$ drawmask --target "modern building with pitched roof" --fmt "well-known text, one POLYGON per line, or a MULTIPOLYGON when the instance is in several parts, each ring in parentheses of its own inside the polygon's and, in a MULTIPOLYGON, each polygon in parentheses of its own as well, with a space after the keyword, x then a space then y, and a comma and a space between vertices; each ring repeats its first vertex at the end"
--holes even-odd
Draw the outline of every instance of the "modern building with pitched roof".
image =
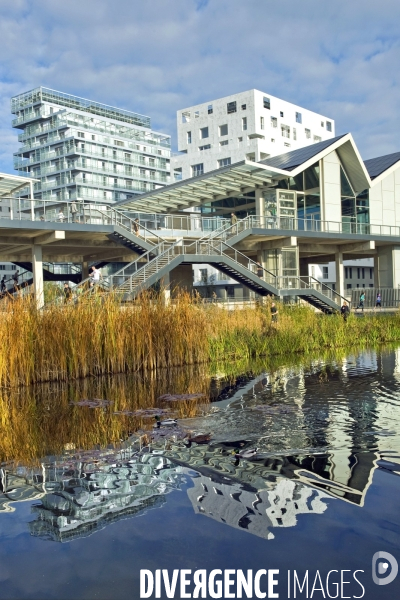
MULTIPOLYGON (((184 180, 142 196, 124 207, 131 210, 147 206, 149 211, 176 213, 195 208, 203 214, 228 219, 233 211, 239 221, 219 236, 230 246, 252 259, 261 262, 263 267, 288 287, 297 287, 300 282, 284 278, 308 277, 308 264, 335 260, 338 268, 337 292, 344 296, 343 260, 372 257, 376 260, 374 287, 398 288, 400 281, 400 153, 369 160, 364 163, 351 134, 344 134, 325 141, 256 162, 245 160, 184 180)), ((218 240, 218 232, 213 236, 218 240)))

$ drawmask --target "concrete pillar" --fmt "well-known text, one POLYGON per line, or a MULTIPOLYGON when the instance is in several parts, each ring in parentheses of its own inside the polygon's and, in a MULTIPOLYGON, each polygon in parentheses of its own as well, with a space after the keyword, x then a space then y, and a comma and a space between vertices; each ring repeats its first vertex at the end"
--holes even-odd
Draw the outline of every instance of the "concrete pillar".
POLYGON ((343 258, 343 253, 338 251, 335 255, 336 277, 336 292, 343 296, 345 292, 344 287, 344 281, 343 258))
POLYGON ((374 285, 378 288, 389 288, 398 289, 400 286, 400 246, 384 246, 377 248, 377 254, 374 258, 374 285))
POLYGON ((88 278, 89 274, 88 269, 88 263, 89 262, 85 261, 81 263, 81 281, 88 278))
POLYGON ((193 272, 192 265, 180 265, 174 269, 170 271, 169 276, 169 281, 172 297, 177 294, 179 290, 184 291, 191 293, 193 292, 193 272))
POLYGON ((42 308, 44 304, 44 290, 43 277, 42 250, 42 246, 34 244, 32 247, 32 264, 33 280, 34 292, 36 303, 38 309, 42 308))
POLYGON ((259 217, 261 226, 264 227, 265 225, 265 201, 264 194, 263 190, 257 188, 255 191, 255 201, 256 217, 259 217))

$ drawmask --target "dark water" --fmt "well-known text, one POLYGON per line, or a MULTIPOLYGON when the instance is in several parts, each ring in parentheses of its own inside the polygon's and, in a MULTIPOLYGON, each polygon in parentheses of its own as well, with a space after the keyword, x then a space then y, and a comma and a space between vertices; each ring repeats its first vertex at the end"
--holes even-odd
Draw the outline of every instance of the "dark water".
MULTIPOLYGON (((399 534, 400 454, 400 350, 362 352, 343 358, 304 360, 303 364, 264 369, 259 364, 242 376, 221 374, 213 380, 206 371, 178 371, 144 380, 120 378, 99 382, 81 382, 73 386, 50 387, 1 398, 2 438, 0 446, 3 457, 0 503, 0 599, 120 599, 140 597, 139 570, 205 569, 278 570, 276 591, 280 598, 364 597, 373 600, 400 597, 400 576, 386 586, 372 582, 372 557, 378 551, 386 551, 400 562, 399 534), (164 403, 162 407, 177 406, 178 428, 161 427, 151 445, 139 453, 141 444, 132 432, 137 428, 152 430, 152 420, 115 412, 161 405, 157 398, 164 393, 206 392, 213 402, 164 403), (87 397, 109 398, 112 404, 94 409, 69 403, 87 397), (211 435, 209 443, 190 445, 180 437, 185 430, 211 435), (308 592, 293 592, 293 570, 301 582, 308 570, 308 592), (236 453, 257 448, 252 460, 238 457, 236 453), (289 596, 288 571, 291 583, 289 596)), ((393 569, 385 558, 386 569, 378 575, 382 581, 393 569)), ((269 594, 265 576, 261 577, 261 590, 269 594)), ((183 598, 178 586, 173 598, 183 598)), ((160 598, 167 598, 162 585, 160 598)))

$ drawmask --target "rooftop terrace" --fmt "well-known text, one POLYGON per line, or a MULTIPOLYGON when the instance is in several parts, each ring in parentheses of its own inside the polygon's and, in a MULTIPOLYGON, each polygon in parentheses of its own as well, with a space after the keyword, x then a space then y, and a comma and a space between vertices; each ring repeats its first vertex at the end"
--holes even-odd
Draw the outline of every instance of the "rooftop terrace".
POLYGON ((40 86, 39 87, 11 98, 11 112, 15 114, 25 108, 43 102, 47 102, 93 114, 138 126, 149 128, 151 127, 150 117, 90 100, 62 92, 40 86))

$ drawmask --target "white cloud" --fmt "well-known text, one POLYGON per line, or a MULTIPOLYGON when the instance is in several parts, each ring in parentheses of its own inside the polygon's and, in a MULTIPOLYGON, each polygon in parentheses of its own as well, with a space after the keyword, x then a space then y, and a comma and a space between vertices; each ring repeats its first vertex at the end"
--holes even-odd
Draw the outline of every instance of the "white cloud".
POLYGON ((67 3, 50 0, 2 0, 0 26, 1 52, 0 71, 0 169, 12 171, 12 153, 17 147, 17 132, 10 127, 9 98, 14 94, 42 85, 127 108, 151 116, 154 129, 175 135, 176 109, 255 87, 335 118, 338 132, 352 131, 363 156, 368 157, 400 150, 396 132, 400 123, 400 109, 397 66, 400 56, 397 24, 400 14, 400 6, 389 0, 378 3, 368 0, 339 0, 329 3, 312 0, 208 0, 148 0, 144 3, 127 0, 71 0, 67 3))

